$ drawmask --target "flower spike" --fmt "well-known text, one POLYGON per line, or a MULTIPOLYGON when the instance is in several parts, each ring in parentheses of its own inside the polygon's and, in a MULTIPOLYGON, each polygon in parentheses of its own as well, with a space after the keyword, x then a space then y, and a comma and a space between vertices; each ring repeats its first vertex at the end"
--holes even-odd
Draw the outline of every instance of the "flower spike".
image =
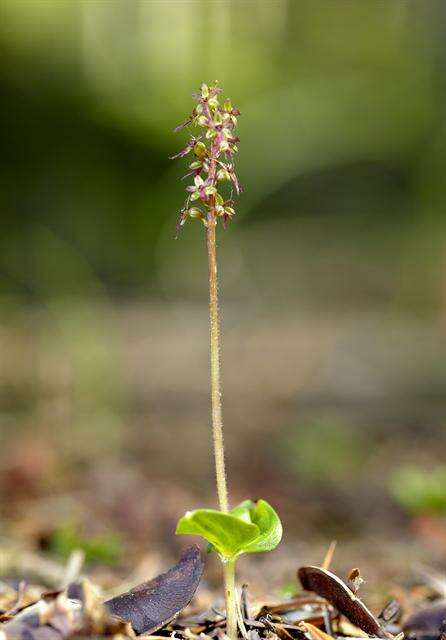
POLYGON ((181 210, 177 229, 182 227, 188 218, 201 219, 205 226, 217 223, 218 218, 222 219, 223 225, 235 215, 232 199, 227 199, 220 193, 225 182, 232 186, 238 196, 242 189, 235 170, 234 157, 238 150, 237 145, 239 139, 234 132, 240 112, 227 98, 221 105, 219 97, 223 90, 216 85, 208 85, 203 83, 199 91, 192 95, 197 103, 189 117, 173 130, 177 132, 190 125, 201 129, 200 135, 192 136, 184 148, 170 159, 182 158, 192 152, 195 159, 189 166, 190 171, 184 178, 193 177, 193 184, 186 187, 188 195, 185 204, 181 210), (190 201, 196 201, 203 208, 189 207, 190 201))

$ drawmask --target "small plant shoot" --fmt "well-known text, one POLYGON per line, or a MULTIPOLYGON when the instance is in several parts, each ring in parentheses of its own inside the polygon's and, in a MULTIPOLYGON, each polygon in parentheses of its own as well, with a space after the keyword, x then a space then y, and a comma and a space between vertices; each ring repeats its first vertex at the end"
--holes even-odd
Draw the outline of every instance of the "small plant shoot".
POLYGON ((186 199, 180 214, 178 232, 188 219, 200 220, 205 228, 208 259, 209 293, 212 431, 217 495, 220 509, 199 509, 188 512, 179 520, 175 533, 201 536, 210 544, 210 548, 216 551, 223 562, 225 586, 227 635, 233 640, 238 638, 237 611, 237 599, 235 583, 235 560, 242 553, 255 553, 271 551, 279 544, 282 536, 282 526, 276 511, 264 500, 256 501, 246 500, 231 510, 229 506, 225 462, 221 397, 220 352, 216 227, 219 220, 225 225, 235 215, 233 194, 239 195, 242 189, 235 170, 235 156, 238 151, 239 138, 234 134, 240 112, 229 99, 221 100, 222 89, 215 83, 212 87, 202 83, 200 91, 192 96, 197 101, 191 115, 174 130, 193 129, 185 148, 171 158, 178 158, 190 155, 194 158, 185 177, 191 177, 192 183, 186 187, 186 199))
POLYGON ((198 535, 208 541, 224 562, 233 560, 238 556, 244 553, 255 553, 271 551, 279 544, 282 536, 282 527, 279 517, 272 507, 265 500, 258 500, 256 504, 250 500, 246 500, 227 513, 211 509, 199 509, 185 514, 178 523, 176 533, 198 535))

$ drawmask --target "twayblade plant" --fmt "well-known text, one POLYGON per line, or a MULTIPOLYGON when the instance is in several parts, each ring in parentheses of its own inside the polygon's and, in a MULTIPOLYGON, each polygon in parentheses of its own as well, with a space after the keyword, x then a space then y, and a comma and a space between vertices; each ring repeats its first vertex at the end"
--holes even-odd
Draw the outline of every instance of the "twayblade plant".
POLYGON ((189 167, 190 171, 185 177, 193 177, 193 184, 186 187, 187 197, 180 214, 179 229, 189 218, 201 220, 205 228, 207 244, 209 285, 212 432, 217 493, 220 510, 200 509, 188 512, 178 521, 176 533, 202 536, 209 544, 211 549, 217 552, 223 563, 226 601, 227 635, 233 640, 238 636, 236 591, 235 582, 235 564, 237 557, 244 553, 253 553, 270 551, 278 545, 282 536, 282 525, 276 512, 265 500, 259 500, 255 503, 247 499, 231 510, 229 506, 225 462, 221 400, 219 314, 216 245, 216 229, 219 220, 225 224, 235 215, 233 193, 240 194, 241 188, 235 171, 234 156, 237 152, 238 137, 234 133, 240 111, 233 107, 230 100, 220 101, 221 87, 203 84, 199 93, 192 95, 197 103, 188 119, 177 127, 175 131, 193 127, 198 129, 198 134, 191 136, 185 148, 172 158, 177 158, 192 154, 194 158, 189 167))

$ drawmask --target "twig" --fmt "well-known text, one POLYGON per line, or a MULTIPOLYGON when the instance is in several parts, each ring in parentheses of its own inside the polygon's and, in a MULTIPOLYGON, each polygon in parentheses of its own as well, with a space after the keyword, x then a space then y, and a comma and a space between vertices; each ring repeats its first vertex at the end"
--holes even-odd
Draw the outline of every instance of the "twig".
POLYGON ((330 544, 323 561, 321 567, 322 568, 328 571, 331 565, 334 553, 337 545, 337 541, 333 540, 330 544))
POLYGON ((65 569, 64 577, 61 581, 61 589, 65 589, 70 584, 78 580, 80 576, 85 559, 85 554, 83 550, 79 549, 74 549, 71 553, 68 559, 65 569))

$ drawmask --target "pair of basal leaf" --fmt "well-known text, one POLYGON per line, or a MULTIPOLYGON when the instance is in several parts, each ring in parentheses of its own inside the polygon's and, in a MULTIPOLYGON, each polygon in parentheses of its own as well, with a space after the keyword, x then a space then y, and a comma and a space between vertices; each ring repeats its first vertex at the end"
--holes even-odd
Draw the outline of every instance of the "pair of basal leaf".
POLYGON ((275 548, 280 542, 282 535, 282 527, 280 519, 274 509, 265 500, 259 500, 255 503, 250 500, 245 500, 228 513, 210 509, 200 509, 188 512, 179 520, 176 531, 177 534, 188 534, 200 536, 209 542, 212 548, 225 560, 234 560, 239 554, 248 553, 266 552, 275 548))

